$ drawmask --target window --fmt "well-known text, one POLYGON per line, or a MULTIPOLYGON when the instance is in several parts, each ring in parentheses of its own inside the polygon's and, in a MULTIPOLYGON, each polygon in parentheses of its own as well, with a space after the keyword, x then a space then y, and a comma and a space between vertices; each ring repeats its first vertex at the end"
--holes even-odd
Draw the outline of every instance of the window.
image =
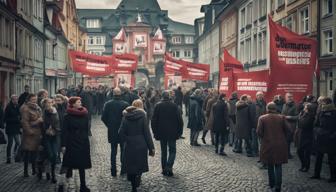
POLYGON ((184 57, 187 58, 192 58, 192 51, 190 50, 185 50, 184 53, 184 57))
POLYGON ((191 36, 186 36, 185 39, 185 43, 188 44, 193 44, 194 42, 194 38, 191 36))
POLYGON ((240 61, 243 63, 245 63, 244 54, 245 47, 244 46, 244 42, 241 42, 240 45, 240 52, 239 50, 240 54, 240 61))
POLYGON ((333 10, 333 0, 323 0, 322 11, 323 16, 330 14, 332 14, 333 10))
POLYGON ((295 24, 294 23, 294 18, 293 20, 294 16, 292 15, 288 16, 285 20, 285 26, 292 31, 296 31, 294 29, 295 24))
POLYGON ((323 54, 329 54, 333 53, 333 31, 331 30, 325 30, 327 31, 323 31, 323 40, 324 38, 323 45, 324 43, 323 50, 323 54))
POLYGON ((302 34, 309 33, 309 7, 304 7, 306 8, 301 9, 300 14, 300 33, 302 34))
POLYGON ((259 10, 260 14, 259 17, 267 16, 266 15, 267 1, 269 0, 259 0, 259 10))
POLYGON ((94 41, 93 36, 89 36, 88 39, 88 45, 93 45, 94 43, 94 41))
POLYGON ((294 2, 295 1, 297 0, 288 0, 287 5, 288 5, 294 2))
POLYGON ((251 39, 247 39, 246 42, 246 52, 245 50, 246 58, 246 62, 249 63, 250 63, 251 59, 251 39))
POLYGON ((258 50, 257 48, 258 54, 257 53, 258 57, 258 60, 261 60, 262 56, 262 50, 263 44, 262 37, 262 33, 259 33, 258 36, 258 50))
POLYGON ((97 36, 96 39, 96 44, 98 45, 102 45, 102 37, 101 36, 97 36))
POLYGON ((181 44, 182 40, 181 42, 181 37, 180 36, 176 36, 172 38, 173 45, 174 44, 181 44))
POLYGON ((240 28, 244 28, 246 24, 245 19, 245 8, 241 10, 240 17, 240 28))
POLYGON ((86 21, 86 27, 89 28, 100 28, 100 20, 98 19, 89 19, 87 20, 86 21))
POLYGON ((180 51, 173 51, 172 53, 173 57, 178 58, 180 58, 180 51))
POLYGON ((277 2, 277 7, 275 8, 278 8, 284 5, 285 4, 285 0, 276 0, 277 2))
POLYGON ((262 33, 262 55, 261 59, 266 59, 266 46, 267 48, 266 39, 266 31, 265 31, 263 32, 262 33))
POLYGON ((253 38, 252 47, 253 45, 252 52, 252 61, 256 61, 257 59, 257 35, 254 35, 253 38))
POLYGON ((253 14, 252 12, 253 16, 253 21, 257 20, 258 18, 258 0, 254 0, 253 3, 253 14))
POLYGON ((248 25, 252 24, 252 10, 253 12, 252 7, 252 3, 249 3, 247 7, 247 16, 246 14, 247 18, 246 23, 248 25))
POLYGON ((46 42, 46 57, 50 59, 53 59, 53 48, 52 41, 48 40, 46 42))

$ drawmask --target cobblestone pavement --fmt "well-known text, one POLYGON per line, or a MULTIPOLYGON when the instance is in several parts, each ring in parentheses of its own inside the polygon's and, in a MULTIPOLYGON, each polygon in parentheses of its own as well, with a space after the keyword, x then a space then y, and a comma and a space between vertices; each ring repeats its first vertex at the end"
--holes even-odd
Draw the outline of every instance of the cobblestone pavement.
MULTIPOLYGON (((269 191, 267 184, 267 171, 259 169, 257 158, 249 158, 242 154, 235 154, 231 152, 231 148, 227 146, 226 150, 228 157, 217 156, 214 152, 214 147, 209 145, 203 145, 200 147, 191 147, 187 138, 177 142, 177 156, 174 168, 175 177, 168 178, 161 175, 160 152, 159 142, 155 141, 156 151, 156 155, 154 158, 150 157, 150 172, 143 174, 142 183, 138 191, 156 191, 161 192, 184 191, 198 191, 202 192, 225 191, 231 192, 238 191, 243 191, 247 192, 254 191, 269 191)), ((95 118, 93 122, 93 135, 91 139, 91 151, 93 168, 87 171, 86 175, 88 184, 92 191, 123 191, 121 192, 131 191, 130 186, 125 177, 112 178, 110 174, 110 147, 107 141, 107 130, 99 119, 95 118)), ((39 182, 36 177, 23 178, 23 163, 5 164, 5 146, 0 146, 0 192, 49 192, 56 190, 56 186, 44 180, 39 182)), ((327 169, 327 165, 323 165, 324 169, 322 174, 323 180, 318 181, 307 179, 313 173, 301 173, 298 171, 299 165, 298 158, 296 157, 283 167, 283 191, 294 192, 298 191, 307 192, 336 192, 336 185, 327 183, 329 172, 327 169)), ((70 180, 69 185, 68 192, 72 192, 79 191, 79 177, 76 171, 72 180, 70 180)), ((185 129, 185 136, 188 136, 189 130, 185 129)))

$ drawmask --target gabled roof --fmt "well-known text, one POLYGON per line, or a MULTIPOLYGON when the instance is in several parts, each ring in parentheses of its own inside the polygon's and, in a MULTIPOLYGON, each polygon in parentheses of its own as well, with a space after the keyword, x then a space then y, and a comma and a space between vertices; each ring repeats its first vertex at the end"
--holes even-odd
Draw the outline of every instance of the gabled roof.
POLYGON ((164 36, 160 28, 158 28, 155 33, 153 39, 158 40, 164 40, 164 36))
POLYGON ((169 19, 168 29, 168 33, 171 34, 180 34, 191 35, 195 35, 194 26, 187 24, 179 22, 174 21, 171 19, 169 19))
POLYGON ((122 0, 118 6, 117 9, 134 10, 138 10, 136 9, 143 10, 147 10, 160 11, 161 9, 157 1, 158 0, 122 0))
POLYGON ((121 29, 117 35, 112 39, 114 40, 121 41, 125 41, 126 39, 126 33, 124 29, 125 28, 121 28, 121 29))

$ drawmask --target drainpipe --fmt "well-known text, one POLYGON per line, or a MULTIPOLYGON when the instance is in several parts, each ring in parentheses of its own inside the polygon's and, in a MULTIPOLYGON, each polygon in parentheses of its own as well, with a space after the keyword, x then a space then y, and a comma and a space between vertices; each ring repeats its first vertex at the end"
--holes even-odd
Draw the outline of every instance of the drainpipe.
MULTIPOLYGON (((321 19, 321 0, 318 0, 317 5, 317 17, 318 15, 317 22, 317 43, 318 41, 317 50, 317 59, 318 65, 320 65, 319 60, 319 59, 321 55, 321 24, 320 25, 321 19)), ((320 77, 318 74, 316 78, 316 89, 317 96, 320 96, 320 77)))

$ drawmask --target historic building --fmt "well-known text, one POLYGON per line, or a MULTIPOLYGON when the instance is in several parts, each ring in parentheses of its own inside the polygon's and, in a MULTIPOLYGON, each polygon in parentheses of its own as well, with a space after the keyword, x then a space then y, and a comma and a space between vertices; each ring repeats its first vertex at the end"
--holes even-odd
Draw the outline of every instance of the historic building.
POLYGON ((136 74, 137 84, 145 78, 154 85, 159 79, 163 80, 163 60, 165 50, 169 51, 175 58, 193 61, 194 57, 193 48, 194 50, 194 36, 195 34, 193 26, 186 24, 174 21, 168 17, 168 10, 162 10, 156 0, 145 0, 141 1, 135 0, 122 0, 116 9, 78 9, 79 21, 81 26, 87 30, 88 37, 87 40, 87 52, 99 55, 107 55, 118 54, 121 48, 125 48, 125 52, 137 54, 139 59, 139 67, 136 74), (164 41, 165 46, 163 50, 159 51, 161 41, 164 41), (125 35, 125 40, 120 40, 119 34, 125 35), (160 40, 155 37, 162 36, 160 40), (122 43, 124 47, 120 46, 122 43))
POLYGON ((211 65, 210 66, 210 79, 212 83, 212 86, 214 86, 218 83, 219 65, 219 61, 221 54, 219 51, 220 43, 220 31, 221 23, 216 17, 220 12, 226 8, 230 4, 224 0, 213 0, 208 4, 201 6, 201 12, 204 13, 204 18, 200 18, 195 20, 195 29, 199 35, 196 40, 198 47, 198 53, 197 51, 198 57, 197 62, 211 65))
POLYGON ((335 40, 336 20, 335 9, 336 11, 336 2, 333 0, 320 0, 318 5, 319 9, 318 14, 319 12, 318 19, 318 40, 320 44, 319 56, 319 63, 321 71, 320 74, 319 89, 320 95, 332 96, 332 91, 336 89, 336 50, 334 44, 335 40))
POLYGON ((244 64, 244 68, 248 71, 255 71, 264 69, 269 68, 269 58, 268 25, 268 15, 271 11, 271 0, 242 0, 238 10, 238 42, 237 46, 239 51, 237 56, 240 62, 244 64))
MULTIPOLYGON (((318 8, 317 10, 318 0, 271 0, 271 12, 273 20, 278 23, 286 27, 292 31, 299 34, 312 38, 317 39, 318 33, 318 8)), ((316 95, 318 94, 317 87, 317 82, 315 77, 312 77, 313 83, 314 83, 313 94, 316 95)))

